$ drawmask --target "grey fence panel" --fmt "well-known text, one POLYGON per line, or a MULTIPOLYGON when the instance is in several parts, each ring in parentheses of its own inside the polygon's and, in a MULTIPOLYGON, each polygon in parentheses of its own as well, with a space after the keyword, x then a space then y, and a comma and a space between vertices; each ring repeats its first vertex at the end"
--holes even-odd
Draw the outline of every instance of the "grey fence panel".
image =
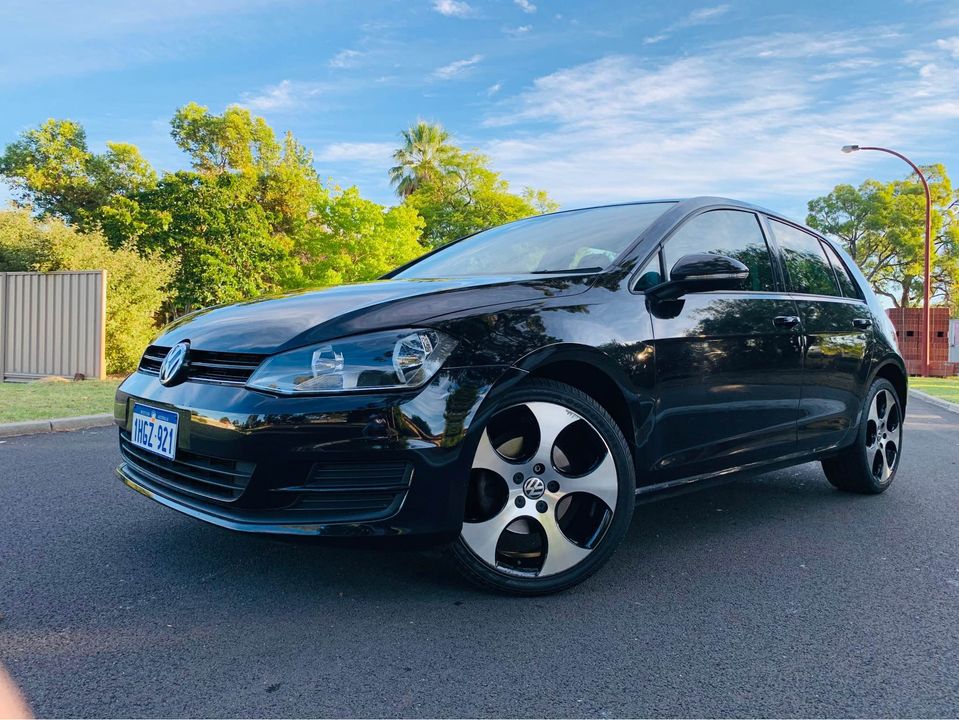
POLYGON ((89 378, 105 378, 106 271, 68 271, 48 273, 18 272, 0 274, 0 380, 26 380, 51 375, 72 377, 79 373, 89 378))

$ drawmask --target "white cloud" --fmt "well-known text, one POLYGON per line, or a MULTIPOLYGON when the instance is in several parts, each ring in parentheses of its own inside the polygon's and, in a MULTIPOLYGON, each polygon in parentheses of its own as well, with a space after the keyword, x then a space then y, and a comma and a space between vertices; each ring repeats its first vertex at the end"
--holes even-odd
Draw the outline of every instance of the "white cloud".
POLYGON ((475 11, 468 3, 463 0, 434 0, 433 9, 443 15, 450 17, 469 17, 474 15, 475 11))
POLYGON ((726 4, 716 6, 704 7, 693 11, 682 21, 678 25, 685 26, 689 26, 704 23, 719 17, 727 13, 730 9, 730 5, 726 4))
POLYGON ((955 58, 959 59, 959 36, 946 39, 939 39, 936 43, 937 47, 948 52, 955 58))
POLYGON ((341 142, 327 145, 315 156, 318 161, 325 162, 343 162, 372 163, 382 168, 389 166, 392 154, 396 148, 396 143, 380 142, 341 142))
POLYGON ((354 67, 359 59, 363 56, 363 53, 352 49, 347 49, 339 52, 332 57, 329 62, 329 67, 337 69, 342 69, 354 67))
POLYGON ((306 101, 322 92, 322 88, 318 83, 302 82, 296 82, 288 80, 283 80, 279 83, 265 88, 258 93, 244 93, 239 104, 252 110, 268 112, 273 112, 290 110, 300 106, 306 101))
POLYGON ((529 0, 514 0, 515 4, 522 10, 526 13, 535 13, 538 7, 529 0))
POLYGON ((504 31, 507 35, 514 37, 519 37, 528 34, 532 29, 532 25, 525 25, 512 28, 505 28, 504 31))
POLYGON ((820 34, 810 35, 799 33, 782 33, 759 39, 755 39, 752 46, 758 58, 804 59, 813 64, 820 58, 848 57, 869 54, 874 45, 895 39, 896 33, 877 31, 875 36, 865 43, 860 35, 840 34, 824 35, 820 34))
POLYGON ((502 83, 498 82, 487 88, 486 93, 487 97, 491 97, 499 93, 502 88, 502 83))
POLYGON ((839 79, 850 80, 855 76, 864 74, 883 64, 879 59, 867 57, 844 59, 833 63, 826 64, 821 71, 810 75, 808 79, 818 82, 839 79))
POLYGON ((481 147, 516 186, 546 187, 565 205, 609 200, 705 194, 794 199, 817 196, 853 174, 855 163, 871 161, 841 154, 838 147, 847 143, 891 144, 934 162, 950 144, 949 128, 959 121, 959 64, 944 60, 907 65, 904 39, 875 27, 853 33, 785 33, 712 44, 688 55, 656 63, 637 56, 611 56, 544 75, 518 95, 501 100, 484 124, 498 136, 481 147), (826 73, 843 88, 821 81, 826 73), (805 55, 802 50, 815 49, 819 54, 805 55))
POLYGON ((731 5, 726 4, 700 8, 692 11, 682 18, 666 27, 661 33, 648 36, 643 40, 643 44, 652 44, 657 43, 667 38, 675 31, 707 23, 724 15, 731 9, 731 5))
POLYGON ((477 64, 483 59, 482 55, 477 54, 470 58, 456 61, 439 68, 433 72, 433 77, 437 79, 444 80, 452 79, 465 73, 477 64))

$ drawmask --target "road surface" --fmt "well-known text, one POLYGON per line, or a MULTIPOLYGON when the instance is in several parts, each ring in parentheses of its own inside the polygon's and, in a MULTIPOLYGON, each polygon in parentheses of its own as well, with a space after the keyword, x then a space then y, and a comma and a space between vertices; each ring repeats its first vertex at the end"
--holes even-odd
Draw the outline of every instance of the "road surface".
POLYGON ((894 486, 881 497, 859 497, 836 492, 814 463, 638 508, 625 544, 598 576, 562 595, 531 600, 492 596, 462 583, 441 552, 381 551, 283 543, 210 527, 160 506, 121 485, 112 473, 118 459, 113 428, 11 439, 0 444, 0 657, 40 716, 821 716, 957 716, 959 705, 959 417, 914 398, 908 410, 903 465, 894 486))

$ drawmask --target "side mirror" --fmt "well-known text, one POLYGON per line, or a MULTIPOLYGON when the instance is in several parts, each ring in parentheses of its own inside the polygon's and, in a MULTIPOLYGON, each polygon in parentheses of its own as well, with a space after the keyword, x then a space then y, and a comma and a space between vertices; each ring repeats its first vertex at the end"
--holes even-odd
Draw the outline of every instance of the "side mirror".
POLYGON ((657 300, 666 300, 678 298, 687 293, 717 290, 737 290, 742 288, 749 275, 749 268, 738 260, 722 255, 698 253, 683 256, 675 263, 670 272, 670 280, 646 291, 657 300))

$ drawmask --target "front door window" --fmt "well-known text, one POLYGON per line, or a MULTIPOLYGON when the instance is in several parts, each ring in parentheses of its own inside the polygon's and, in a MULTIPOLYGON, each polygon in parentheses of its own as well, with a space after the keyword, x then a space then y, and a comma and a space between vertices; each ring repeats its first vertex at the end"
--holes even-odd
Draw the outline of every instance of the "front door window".
POLYGON ((750 275, 744 289, 755 291, 775 291, 775 286, 769 252, 758 218, 753 212, 733 210, 715 210, 700 214, 683 224, 667 241, 664 250, 667 270, 683 256, 696 253, 719 254, 739 260, 749 268, 750 275))

